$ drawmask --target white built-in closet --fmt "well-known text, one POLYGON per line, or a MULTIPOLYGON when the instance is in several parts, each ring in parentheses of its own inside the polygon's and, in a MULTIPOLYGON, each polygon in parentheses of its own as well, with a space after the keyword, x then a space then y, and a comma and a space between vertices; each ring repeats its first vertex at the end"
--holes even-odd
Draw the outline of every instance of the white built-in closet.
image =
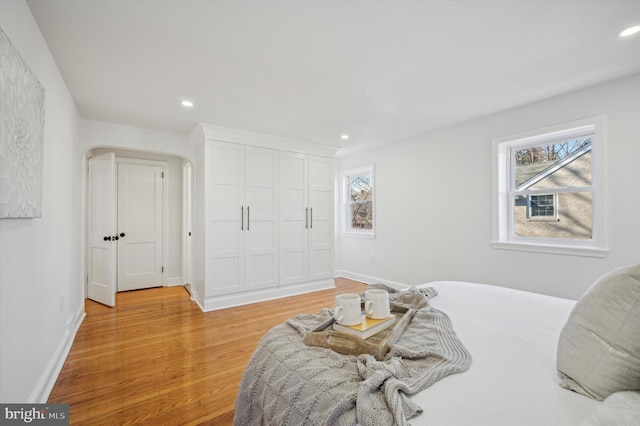
POLYGON ((191 138, 197 152, 195 192, 196 214, 196 281, 193 297, 205 311, 333 287, 333 192, 334 182, 333 149, 249 133, 231 131, 213 126, 198 125, 191 138))

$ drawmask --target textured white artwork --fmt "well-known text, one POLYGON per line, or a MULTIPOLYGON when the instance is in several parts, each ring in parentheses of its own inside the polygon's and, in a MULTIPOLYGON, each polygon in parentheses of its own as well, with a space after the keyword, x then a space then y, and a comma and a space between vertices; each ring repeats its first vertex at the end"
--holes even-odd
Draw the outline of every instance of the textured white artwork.
POLYGON ((0 28, 0 218, 26 218, 41 217, 43 172, 44 110, 45 95, 43 87, 24 61, 4 32, 0 28))

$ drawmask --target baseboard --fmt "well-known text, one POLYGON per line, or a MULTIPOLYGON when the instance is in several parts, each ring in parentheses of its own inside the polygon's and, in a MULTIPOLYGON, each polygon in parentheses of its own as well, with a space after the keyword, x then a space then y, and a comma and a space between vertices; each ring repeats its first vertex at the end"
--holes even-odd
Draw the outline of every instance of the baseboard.
POLYGON ((194 303, 195 302, 202 312, 206 312, 204 305, 200 303, 201 302, 197 299, 192 297, 191 299, 194 303))
POLYGON ((384 279, 356 273, 342 270, 335 270, 335 277, 341 277, 365 283, 366 284, 372 284, 377 283, 384 284, 397 289, 405 289, 410 287, 409 285, 388 280, 384 279))
POLYGON ((181 276, 177 276, 179 277, 171 277, 167 278, 167 281, 166 286, 178 286, 183 285, 183 281, 181 276))
POLYGON ((204 312, 216 310, 264 301, 270 300, 312 292, 335 288, 335 284, 333 279, 322 280, 291 285, 267 289, 250 291, 246 292, 215 296, 206 297, 204 301, 204 308, 198 304, 204 312))
POLYGON ((53 356, 41 376, 29 397, 29 403, 46 403, 60 372, 69 353, 78 330, 82 322, 86 315, 84 311, 84 304, 83 302, 75 314, 70 315, 66 324, 66 329, 62 339, 59 344, 53 356))

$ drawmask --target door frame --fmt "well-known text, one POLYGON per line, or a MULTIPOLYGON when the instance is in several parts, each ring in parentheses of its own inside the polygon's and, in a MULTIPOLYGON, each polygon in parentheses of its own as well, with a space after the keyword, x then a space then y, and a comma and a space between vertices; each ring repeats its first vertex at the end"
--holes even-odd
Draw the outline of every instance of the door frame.
POLYGON ((193 165, 191 162, 185 161, 182 167, 182 239, 182 274, 183 284, 193 299, 194 293, 195 278, 194 269, 194 218, 193 213, 194 201, 194 193, 193 178, 194 180, 193 165))
MULTIPOLYGON (((79 242, 83 259, 83 270, 81 274, 82 280, 83 300, 86 300, 88 295, 88 263, 89 259, 88 250, 88 216, 89 212, 88 197, 88 165, 89 159, 96 155, 95 150, 108 151, 117 153, 122 152, 130 152, 139 155, 148 155, 152 158, 157 155, 168 157, 173 157, 182 160, 183 164, 190 164, 192 174, 190 191, 192 195, 191 202, 189 207, 192 227, 191 231, 193 236, 191 240, 192 254, 191 260, 182 258, 182 262, 188 261, 192 274, 193 281, 191 287, 193 301, 195 294, 192 292, 196 290, 195 275, 195 236, 196 238, 195 211, 194 209, 197 202, 195 195, 195 169, 196 165, 192 159, 183 155, 158 151, 142 150, 134 148, 110 145, 97 145, 86 148, 82 155, 82 166, 83 170, 82 177, 82 201, 81 205, 83 210, 82 236, 79 242)), ((165 217, 163 220, 168 228, 168 215, 165 209, 165 217)), ((163 244, 163 251, 168 252, 168 244, 163 244)), ((163 260, 166 266, 168 257, 163 253, 163 260)), ((180 220, 183 227, 186 219, 184 215, 180 220)), ((166 192, 169 188, 165 181, 164 188, 166 192)), ((185 211, 185 201, 183 196, 183 211, 185 211)), ((185 270, 185 266, 183 262, 181 274, 185 270)), ((168 280, 166 273, 162 278, 168 280)), ((183 285, 186 278, 182 276, 183 283, 180 285, 183 285)), ((168 199, 165 195, 166 203, 168 207, 168 199)), ((186 244, 182 241, 176 244, 186 244)))

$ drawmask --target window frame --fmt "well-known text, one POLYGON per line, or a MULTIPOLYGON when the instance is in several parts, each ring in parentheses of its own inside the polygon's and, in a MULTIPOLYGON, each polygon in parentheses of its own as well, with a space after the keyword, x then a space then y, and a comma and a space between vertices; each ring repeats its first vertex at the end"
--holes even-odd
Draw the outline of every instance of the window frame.
MULTIPOLYGON (((493 139, 493 239, 490 246, 499 249, 526 251, 594 257, 606 257, 608 253, 605 224, 605 196, 603 180, 605 166, 603 154, 606 142, 605 127, 605 116, 600 116, 574 121, 504 137, 493 139), (514 173, 511 157, 511 150, 520 147, 530 147, 550 144, 554 142, 592 134, 591 154, 592 158, 592 181, 589 189, 592 194, 592 239, 547 238, 518 236, 514 234, 514 207, 512 202, 514 173)), ((540 217, 530 219, 531 221, 544 220, 540 217)), ((527 218, 529 219, 529 206, 527 206, 527 218)), ((544 194, 550 193, 559 191, 544 191, 544 194)), ((581 187, 574 190, 583 190, 587 187, 581 187)), ((557 215, 557 197, 555 213, 557 215)), ((531 202, 527 197, 527 203, 531 202)))
POLYGON ((340 206, 341 226, 340 230, 342 236, 365 238, 375 238, 376 232, 376 211, 375 188, 375 169, 373 164, 345 170, 340 172, 340 206), (350 178, 356 176, 364 175, 368 173, 371 177, 371 184, 372 188, 371 195, 372 214, 373 218, 372 223, 372 229, 359 229, 351 227, 351 206, 352 204, 350 196, 351 192, 350 187, 350 178))

